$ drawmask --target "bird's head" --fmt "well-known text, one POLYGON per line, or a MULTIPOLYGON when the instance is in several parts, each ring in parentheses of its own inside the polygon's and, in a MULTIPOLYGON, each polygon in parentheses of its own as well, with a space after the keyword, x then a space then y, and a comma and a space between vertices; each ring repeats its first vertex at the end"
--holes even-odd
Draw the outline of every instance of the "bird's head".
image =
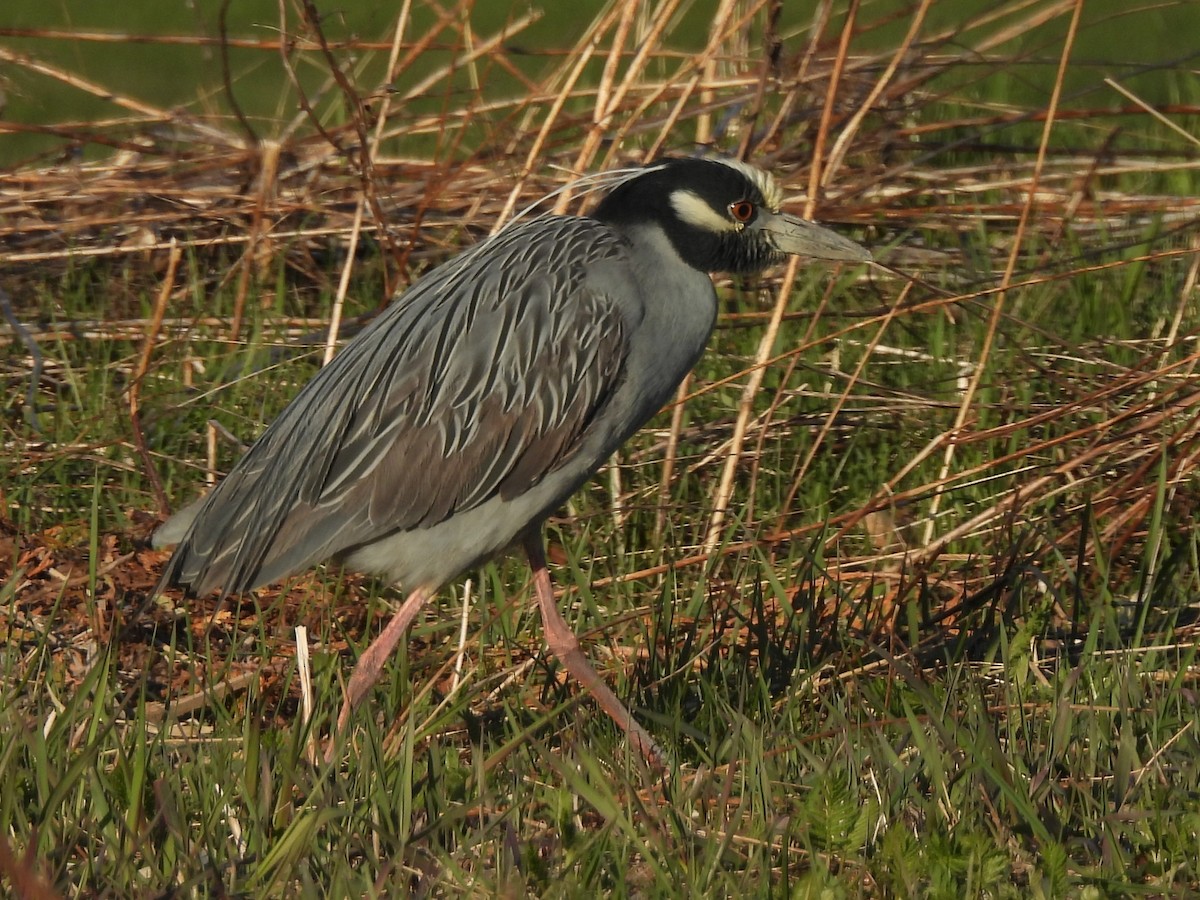
POLYGON ((645 167, 610 192, 591 215, 620 228, 661 227, 684 262, 699 270, 743 273, 759 271, 792 255, 834 260, 871 261, 871 255, 865 248, 821 226, 781 211, 782 191, 771 174, 737 160, 718 158, 663 159, 645 167))

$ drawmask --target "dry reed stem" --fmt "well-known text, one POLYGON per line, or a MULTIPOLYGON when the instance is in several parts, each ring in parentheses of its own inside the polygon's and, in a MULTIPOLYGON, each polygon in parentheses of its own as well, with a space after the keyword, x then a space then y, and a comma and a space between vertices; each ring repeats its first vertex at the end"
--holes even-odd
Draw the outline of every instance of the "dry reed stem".
POLYGON ((272 199, 277 187, 278 166, 281 146, 278 142, 267 139, 259 144, 259 169, 255 199, 252 209, 247 245, 240 259, 238 283, 235 295, 233 315, 229 327, 229 339, 234 342, 239 339, 251 277, 261 264, 257 257, 257 251, 263 238, 264 224, 268 207, 272 204, 272 199))
MULTIPOLYGON (((724 41, 729 21, 733 14, 737 0, 720 0, 709 34, 709 39, 697 76, 698 82, 712 83, 717 77, 717 61, 714 56, 717 49, 724 41)), ((701 146, 710 146, 713 140, 713 133, 710 108, 713 104, 715 96, 711 89, 705 88, 699 92, 701 111, 696 117, 695 132, 695 142, 701 146)))
MULTIPOLYGON (((1198 457, 1193 301, 1198 246, 1079 261, 1025 256, 1033 236, 1056 243, 1069 233, 1112 249, 1143 242, 1148 222, 1182 232, 1200 211, 1196 199, 1114 190, 1110 184, 1129 175, 1195 171, 1195 159, 1115 151, 1109 143, 1086 153, 1050 152, 1045 134, 1066 119, 1159 121, 1200 111, 1186 104, 1150 108, 1131 94, 1121 108, 1059 108, 1057 92, 1047 110, 1004 110, 935 121, 922 120, 923 87, 967 57, 991 66, 991 52, 1019 32, 1079 9, 1075 2, 1011 2, 956 29, 918 39, 915 24, 899 49, 850 57, 851 25, 833 51, 824 35, 832 4, 817 6, 811 40, 786 67, 736 55, 750 17, 767 15, 766 0, 722 5, 701 54, 688 56, 669 48, 668 24, 679 8, 674 0, 650 7, 643 22, 623 4, 610 5, 537 81, 510 60, 505 40, 532 20, 521 18, 482 38, 455 6, 415 41, 405 43, 403 8, 387 42, 343 42, 303 34, 285 46, 288 54, 323 54, 332 67, 326 90, 337 90, 330 51, 387 50, 390 83, 434 48, 449 49, 454 60, 418 82, 419 91, 448 90, 439 113, 407 116, 397 93, 371 93, 378 117, 365 140, 364 120, 335 128, 301 115, 281 134, 277 173, 243 190, 262 153, 222 127, 124 96, 117 103, 135 115, 102 123, 62 123, 46 131, 129 148, 111 160, 0 172, 0 259, 10 272, 102 259, 149 267, 172 242, 197 259, 240 255, 235 291, 245 299, 252 260, 280 255, 305 276, 315 270, 307 255, 331 245, 347 253, 336 291, 343 298, 359 261, 353 249, 360 237, 412 227, 414 253, 443 257, 464 230, 480 231, 569 180, 565 173, 692 146, 681 135, 705 135, 706 120, 743 103, 726 139, 809 182, 809 204, 836 174, 839 191, 825 194, 821 213, 839 222, 872 222, 887 234, 917 227, 935 235, 985 228, 1009 241, 999 286, 966 284, 956 254, 922 255, 903 245, 891 261, 902 269, 937 273, 960 289, 949 298, 916 281, 907 288, 903 305, 889 301, 898 282, 882 280, 883 303, 837 309, 826 294, 815 314, 787 312, 783 293, 771 310, 721 318, 726 325, 764 319, 768 333, 790 318, 808 320, 803 342, 776 354, 765 333, 754 358, 728 376, 681 393, 679 404, 738 380, 761 384, 766 367, 782 366, 781 384, 763 416, 743 403, 734 422, 685 427, 685 410, 677 404, 659 446, 630 454, 662 453, 663 477, 631 497, 619 484, 610 492, 615 521, 645 497, 666 505, 679 472, 722 482, 720 508, 733 508, 733 472, 746 463, 757 480, 766 441, 781 428, 814 428, 814 438, 795 468, 806 475, 821 449, 846 431, 846 414, 869 422, 886 407, 943 412, 948 400, 938 395, 885 393, 868 380, 887 355, 886 336, 900 318, 954 310, 988 320, 988 343, 957 360, 972 371, 962 396, 950 399, 955 424, 921 440, 880 477, 882 488, 825 522, 833 577, 876 572, 883 566, 969 565, 953 552, 955 540, 1000 535, 1061 502, 1059 542, 1078 534, 1085 491, 1103 524, 1087 539, 1119 549, 1139 540, 1163 472, 1167 501, 1174 503, 1198 457), (1176 306, 1136 366, 1105 365, 1097 352, 1040 329, 1011 299, 1019 290, 1105 275, 1130 265, 1181 263, 1188 273, 1176 306), (1058 377, 1061 394, 1051 406, 1022 408, 1012 421, 982 429, 972 421, 996 339, 1009 326, 1037 338, 1033 364, 1058 377), (1022 121, 1045 124, 1035 160, 1014 155, 1002 169, 984 164, 929 169, 920 150, 885 157, 883 148, 1022 121), (849 374, 829 374, 829 411, 797 425, 777 415, 795 395, 792 373, 818 346, 853 347, 859 361, 849 374), (894 510, 938 538, 903 555, 854 552, 847 535, 874 511, 894 510), (483 96, 478 72, 463 97, 449 93, 451 73, 476 66, 521 74, 529 90, 513 99, 483 96), (452 163, 385 154, 385 143, 401 132, 434 135, 452 163), (970 466, 959 463, 959 449, 1038 433, 1049 434, 970 466), (364 147, 381 208, 365 225, 363 170, 332 147, 364 147), (680 446, 708 428, 721 429, 712 458, 696 463, 681 456, 680 446), (942 513, 944 495, 974 487, 989 498, 962 512, 942 513), (462 121, 472 118, 493 124, 492 142, 467 146, 462 121), (816 132, 798 113, 814 105, 813 90, 826 93, 816 132), (152 135, 166 121, 192 142, 162 145, 152 135), (581 82, 588 53, 603 72, 596 86, 581 82), (496 190, 497 171, 519 175, 512 191, 496 190), (919 476, 936 454, 944 461, 934 476, 919 476), (150 198, 133 216, 128 204, 150 198), (855 100, 835 106, 835 92, 855 100)), ((146 338, 165 329, 219 330, 220 319, 181 320, 164 318, 30 329, 56 341, 146 338)), ((759 523, 757 539, 729 543, 720 554, 767 553, 816 533, 817 524, 790 528, 789 505, 759 523)), ((93 93, 110 89, 30 58, 31 71, 93 93)), ((643 577, 715 559, 680 547, 677 561, 625 577, 643 577)), ((31 462, 100 448, 63 444, 29 456, 31 462)), ((264 328, 302 330, 315 320, 266 319, 264 328)), ((284 52, 279 42, 231 40, 227 45, 284 52)), ((694 543, 713 547, 712 521, 694 543)), ((339 89, 358 94, 347 67, 339 89)), ((660 534, 667 519, 660 508, 654 524, 660 534)), ((0 327, 0 342, 14 340, 13 330, 0 327)), ((1056 78, 1060 90, 1070 36, 1056 78)))
MULTIPOLYGON (((834 177, 841 167, 846 153, 854 138, 859 132, 867 115, 875 106, 891 83, 917 37, 934 0, 922 0, 911 19, 908 31, 891 57, 886 68, 878 79, 868 95, 841 130, 830 151, 828 160, 819 175, 821 187, 829 189, 834 177)), ((810 192, 810 203, 813 196, 810 192)))
MULTIPOLYGON (((773 421, 778 411, 789 399, 787 388, 801 360, 800 354, 794 352, 787 360, 785 369, 771 403, 763 417, 762 427, 758 429, 758 435, 753 453, 755 464, 752 470, 748 494, 751 498, 745 517, 747 521, 754 521, 753 497, 755 496, 760 471, 757 461, 762 458, 763 450, 773 421)), ((837 282, 831 279, 823 292, 817 308, 811 317, 804 335, 799 343, 803 346, 808 346, 818 325, 834 294, 837 282)), ((782 506, 784 517, 790 509, 795 497, 794 491, 790 491, 785 497, 782 506)), ((792 479, 797 490, 799 486, 799 479, 792 479)))
MULTIPOLYGON (((40 28, 0 27, 0 38, 10 37, 50 41, 59 40, 73 43, 95 43, 125 45, 159 45, 166 46, 219 47, 226 45, 231 48, 277 52, 279 41, 275 38, 246 38, 226 35, 151 34, 114 30, 95 31, 40 28)), ((356 38, 329 41, 329 46, 335 50, 386 51, 392 45, 388 42, 356 38)), ((296 36, 293 49, 298 52, 321 53, 321 48, 315 43, 296 36)))
POLYGON ((322 365, 328 365, 334 357, 339 336, 345 300, 349 287, 359 236, 361 232, 365 200, 360 200, 355 209, 355 214, 350 233, 346 259, 342 267, 332 306, 329 324, 322 361, 322 365))
POLYGON ((673 478, 678 459, 678 451, 686 400, 690 393, 693 377, 690 372, 680 384, 671 407, 671 417, 663 455, 653 532, 656 541, 660 541, 665 528, 673 478))
MULTIPOLYGON (((964 426, 987 365, 991 350, 995 341, 1009 286, 1014 276, 1023 238, 1037 201, 1037 193, 1070 55, 1073 48, 1084 0, 1075 0, 1072 18, 1063 45, 1036 160, 1026 195, 1026 201, 1019 219, 1006 264, 982 346, 970 381, 964 395, 946 444, 939 480, 946 478, 952 464, 956 444, 953 438, 964 426)), ((940 505, 942 494, 938 493, 932 500, 923 543, 929 546, 933 537, 934 522, 940 505)))
POLYGON ((166 271, 156 300, 150 325, 146 332, 142 350, 129 389, 129 413, 134 443, 142 460, 143 470, 151 484, 161 514, 165 515, 170 508, 169 502, 146 443, 140 419, 140 394, 142 382, 149 367, 151 355, 161 329, 182 251, 177 243, 171 243, 166 271))
MULTIPOLYGON (((764 361, 771 356, 782 318, 790 299, 798 268, 798 259, 792 258, 789 262, 773 311, 756 353, 756 365, 743 391, 733 436, 715 497, 704 548, 711 553, 721 541, 728 504, 732 496, 734 479, 741 460, 743 443, 757 393, 760 388, 765 370, 764 361)), ((829 128, 843 64, 849 49, 858 4, 858 0, 852 0, 842 32, 842 36, 828 86, 810 171, 809 195, 804 217, 811 219, 819 180, 821 149, 829 128)))
MULTIPOLYGON (((694 59, 685 59, 670 77, 658 83, 646 82, 634 86, 632 80, 634 72, 632 67, 627 81, 632 87, 625 95, 632 97, 635 89, 645 95, 640 103, 631 110, 616 133, 603 163, 605 168, 617 158, 627 137, 637 125, 643 124, 647 112, 673 91, 678 94, 671 110, 658 127, 659 136, 650 143, 643 154, 643 158, 650 160, 659 156, 697 88, 704 80, 702 70, 720 49, 720 45, 730 26, 728 20, 716 16, 710 28, 708 41, 703 51, 694 59), (681 89, 676 86, 688 72, 693 73, 681 89)), ((667 0, 660 8, 635 61, 638 71, 642 71, 658 50, 667 26, 680 4, 679 0, 667 0)))
POLYGON ((560 88, 555 96, 531 145, 524 164, 519 173, 506 202, 493 226, 492 233, 498 231, 512 215, 529 179, 536 168, 547 141, 557 123, 564 107, 570 98, 575 87, 597 50, 601 34, 620 18, 611 6, 608 12, 603 12, 594 20, 578 43, 575 61, 564 74, 560 88))
POLYGON ((865 351, 860 358, 855 370, 846 380, 845 387, 824 420, 794 478, 792 488, 789 492, 785 508, 790 507, 808 470, 853 391, 858 384, 867 363, 873 359, 873 354, 898 313, 902 310, 906 299, 912 288, 912 283, 906 285, 886 315, 881 320, 865 351))
MULTIPOLYGON (((356 152, 347 152, 348 160, 358 170, 362 201, 371 212, 387 256, 400 264, 401 257, 392 240, 387 221, 380 204, 374 168, 373 142, 369 132, 365 107, 359 91, 348 79, 328 43, 321 25, 320 15, 311 0, 293 0, 300 6, 305 23, 316 36, 331 75, 338 86, 351 114, 351 122, 356 138, 356 152)), ((394 288, 392 274, 384 267, 384 293, 390 296, 394 288)), ((363 217, 356 210, 356 220, 352 230, 352 243, 356 244, 363 217)), ((285 33, 283 8, 281 0, 280 26, 281 34, 285 33)), ((297 81, 295 87, 298 93, 304 95, 301 87, 297 81)), ((319 122, 313 121, 314 126, 324 133, 319 122)), ((341 146, 334 142, 335 149, 342 150, 341 146)), ((343 273, 343 279, 348 280, 348 273, 343 273)))
POLYGON ((799 87, 810 83, 814 62, 821 47, 821 40, 827 28, 833 12, 833 0, 821 0, 814 12, 814 21, 810 29, 810 39, 800 60, 796 66, 796 74, 789 89, 782 100, 772 121, 759 141, 759 146, 766 147, 772 146, 778 135, 792 116, 797 102, 800 98, 799 87))
POLYGON ((24 54, 19 54, 0 45, 0 61, 52 78, 69 86, 107 101, 142 116, 146 120, 157 122, 170 122, 177 126, 193 129, 199 137, 224 141, 228 138, 226 134, 169 111, 117 92, 74 73, 24 54))
MULTIPOLYGON (((689 374, 680 385, 671 413, 671 422, 660 477, 659 500, 653 534, 660 537, 666 524, 666 511, 671 482, 674 472, 685 403, 692 379, 689 374)), ((704 50, 695 65, 711 78, 715 69, 714 59, 729 30, 729 21, 734 5, 726 2, 718 11, 710 27, 708 41, 704 50)), ((697 74, 690 82, 660 133, 656 147, 664 141, 683 106, 684 101, 702 80, 702 75, 697 74)), ((711 133, 706 112, 698 118, 696 141, 702 145, 708 143, 711 133)), ((653 38, 658 40, 665 24, 667 10, 673 13, 676 4, 667 4, 652 33, 653 38)), ((644 63, 645 51, 651 45, 648 40, 642 44, 643 52, 638 62, 638 70, 644 63)), ((703 92, 701 98, 702 108, 711 103, 711 97, 706 101, 703 92)), ((765 71, 759 81, 766 82, 765 71)))
POLYGON ((711 511, 707 535, 703 547, 709 554, 721 543, 727 507, 733 492, 733 483, 741 458, 742 449, 755 400, 767 368, 765 362, 770 356, 778 334, 783 312, 790 297, 798 269, 799 261, 793 257, 788 264, 772 315, 760 340, 754 366, 743 388, 734 429, 711 511))
POLYGON ((447 80, 456 70, 473 64, 499 50, 504 43, 540 19, 543 14, 534 10, 506 24, 501 30, 479 42, 473 42, 469 49, 450 63, 437 69, 417 84, 407 90, 399 99, 400 104, 420 98, 431 92, 436 85, 447 80))
MULTIPOLYGON (((627 3, 620 7, 621 11, 596 90, 596 99, 593 107, 592 124, 585 137, 574 165, 574 171, 580 173, 585 172, 592 162, 606 130, 610 125, 613 113, 620 105, 624 91, 614 91, 615 76, 631 32, 635 14, 640 13, 639 4, 627 3)), ((555 209, 565 211, 569 196, 562 196, 555 209)), ((627 72, 627 78, 633 77, 637 69, 636 59, 627 72)), ((628 84, 627 80, 622 82, 622 87, 628 84)))

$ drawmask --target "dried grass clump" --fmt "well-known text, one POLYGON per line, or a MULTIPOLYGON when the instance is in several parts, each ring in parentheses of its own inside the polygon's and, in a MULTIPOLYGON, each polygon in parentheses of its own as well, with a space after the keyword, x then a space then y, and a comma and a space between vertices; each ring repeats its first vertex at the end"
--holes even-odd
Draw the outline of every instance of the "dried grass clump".
MULTIPOLYGON (((1103 546, 1110 557, 1142 546, 1151 514, 1191 507, 1198 432, 1194 301, 1199 200, 1127 186, 1197 169, 1195 139, 1187 135, 1181 151, 1125 153, 1112 138, 1086 150, 1057 148, 1051 129, 1066 120, 1089 122, 1115 136, 1114 122, 1165 123, 1196 108, 1152 108, 1127 91, 1121 108, 1063 108, 1060 95, 1078 20, 1071 2, 1013 3, 940 34, 924 26, 932 0, 912 5, 905 35, 885 53, 855 50, 878 22, 861 22, 857 4, 837 23, 830 3, 819 4, 807 41, 779 33, 779 4, 761 0, 719 2, 702 52, 686 55, 673 48, 672 27, 684 4, 664 0, 654 4, 610 3, 562 53, 545 53, 546 74, 530 79, 513 46, 535 15, 515 18, 494 35, 475 34, 466 15, 445 13, 431 33, 410 35, 401 16, 387 42, 332 41, 308 3, 282 4, 279 42, 214 38, 216 45, 277 53, 288 72, 304 53, 323 60, 329 78, 321 93, 340 92, 348 118, 336 126, 320 120, 297 78, 292 81, 299 113, 267 139, 237 109, 220 121, 149 106, 61 68, 0 48, 3 62, 108 98, 125 113, 118 121, 37 126, 72 147, 100 143, 116 150, 102 161, 28 165, 0 173, 0 263, 12 279, 63 268, 83 258, 141 265, 159 279, 171 252, 234 255, 236 313, 221 325, 231 340, 242 332, 249 289, 283 257, 297 271, 314 274, 313 254, 335 248, 344 262, 327 343, 338 340, 342 299, 366 236, 384 250, 386 293, 405 280, 414 253, 445 253, 467 235, 480 236, 583 173, 701 147, 752 158, 784 175, 793 201, 812 217, 862 227, 892 273, 871 275, 878 302, 830 333, 816 323, 835 314, 824 299, 799 346, 780 351, 778 339, 797 269, 785 272, 753 360, 728 380, 745 379, 741 403, 727 422, 713 423, 723 439, 707 460, 715 497, 710 519, 673 567, 711 563, 715 554, 790 546, 818 528, 791 509, 798 485, 847 425, 896 414, 946 420, 946 427, 880 477, 876 495, 829 519, 830 580, 865 585, 851 616, 867 630, 887 626, 901 602, 933 581, 944 587, 946 620, 1016 576, 1016 558, 1081 564, 1103 546), (1101 347, 1050 334, 1027 351, 1028 363, 1061 389, 1038 407, 985 408, 978 400, 1006 334, 1038 329, 1021 297, 1126 266, 1184 265, 1175 314, 1155 327, 1134 364, 1111 364, 1101 347), (829 364, 828 411, 795 469, 792 495, 780 510, 741 516, 738 541, 727 542, 737 480, 760 477, 761 448, 797 391, 794 371, 802 354, 835 344, 858 349, 851 372, 829 364), (957 367, 961 383, 936 397, 879 392, 868 378, 871 366, 905 352, 888 344, 892 330, 920 314, 980 319, 983 339, 960 358, 932 361, 957 367), (1041 110, 978 107, 977 114, 946 116, 958 75, 969 62, 975 80, 1001 76, 1020 61, 1002 51, 1016 35, 1055 20, 1069 22, 1053 89, 1041 110), (528 89, 507 100, 453 87, 460 72, 516 72, 528 89), (1021 121, 1042 131, 1040 140, 981 161, 981 136, 1021 121), (391 91, 433 45, 456 48, 455 60, 402 92, 391 91), (386 75, 379 84, 357 84, 351 60, 365 53, 387 54, 386 75), (947 513, 956 490, 994 479, 990 501, 947 513), (440 149, 428 158, 388 156, 387 147, 420 135, 440 149), (760 413, 766 367, 784 368, 767 414, 760 413), (437 115, 410 115, 408 101, 440 94, 445 102, 437 115), (1020 445, 980 461, 972 448, 1005 442, 1020 445), (913 479, 936 459, 937 477, 913 479)), ((655 449, 663 469, 659 502, 670 498, 683 422, 678 414, 655 449)), ((156 319, 126 324, 152 348, 178 285, 167 279, 156 319)), ((45 334, 20 323, 19 304, 8 310, 7 340, 34 341, 45 334)), ((98 34, 71 34, 76 41, 186 40, 98 34)), ((645 497, 625 496, 616 482, 614 515, 645 497)), ((578 198, 563 190, 553 208, 578 208, 578 198)), ((844 598, 830 603, 829 615, 844 615, 844 598)), ((656 565, 626 578, 664 571, 656 565)))

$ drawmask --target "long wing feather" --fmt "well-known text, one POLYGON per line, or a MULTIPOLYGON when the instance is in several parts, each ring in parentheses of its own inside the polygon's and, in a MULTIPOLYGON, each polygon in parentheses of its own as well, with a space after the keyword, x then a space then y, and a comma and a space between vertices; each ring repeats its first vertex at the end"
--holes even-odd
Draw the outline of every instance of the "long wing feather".
POLYGON ((572 218, 543 218, 509 228, 419 281, 308 384, 203 503, 163 574, 163 583, 183 584, 199 595, 219 586, 229 594, 303 569, 344 549, 399 531, 430 526, 497 496, 512 497, 538 483, 573 454, 621 380, 629 333, 641 310, 628 296, 621 303, 588 283, 588 266, 609 261, 619 266, 627 254, 622 240, 596 221, 572 218))

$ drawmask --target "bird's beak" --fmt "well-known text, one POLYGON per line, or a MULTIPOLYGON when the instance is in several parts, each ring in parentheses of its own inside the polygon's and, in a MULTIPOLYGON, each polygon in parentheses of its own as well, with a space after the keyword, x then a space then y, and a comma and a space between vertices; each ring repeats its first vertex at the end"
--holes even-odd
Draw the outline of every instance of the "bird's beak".
POLYGON ((830 230, 798 217, 782 213, 775 213, 761 218, 756 225, 762 229, 768 242, 779 252, 819 259, 870 262, 873 258, 868 250, 856 243, 830 230))

